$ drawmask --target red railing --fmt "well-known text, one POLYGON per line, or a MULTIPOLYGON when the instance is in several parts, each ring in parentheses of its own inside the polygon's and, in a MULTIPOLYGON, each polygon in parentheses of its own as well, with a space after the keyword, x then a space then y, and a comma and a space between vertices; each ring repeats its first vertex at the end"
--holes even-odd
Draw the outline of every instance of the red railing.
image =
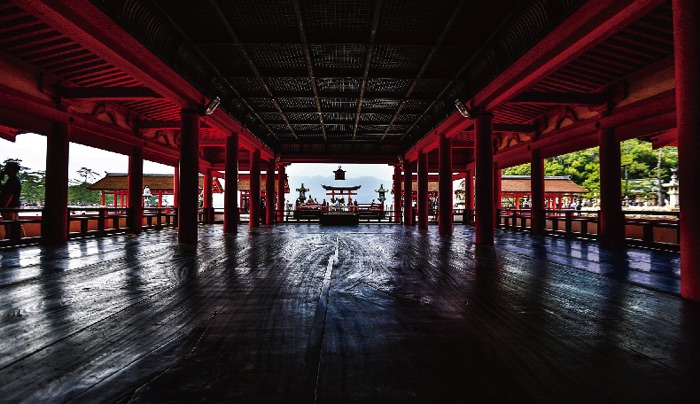
MULTIPOLYGON (((127 231, 127 227, 129 211, 127 208, 83 207, 68 207, 68 238, 76 238, 90 236, 98 236, 127 231)), ((8 246, 39 242, 41 238, 43 222, 42 217, 42 209, 0 209, 0 212, 15 212, 19 215, 17 220, 0 219, 0 234, 2 238, 0 246, 8 246)), ((177 211, 173 208, 150 208, 144 208, 142 227, 158 229, 167 226, 177 226, 177 211)))

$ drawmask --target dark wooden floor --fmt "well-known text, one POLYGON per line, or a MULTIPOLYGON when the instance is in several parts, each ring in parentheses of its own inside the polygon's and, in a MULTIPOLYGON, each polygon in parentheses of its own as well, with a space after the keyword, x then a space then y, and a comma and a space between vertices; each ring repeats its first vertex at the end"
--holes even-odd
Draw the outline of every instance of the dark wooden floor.
POLYGON ((456 227, 454 236, 441 239, 433 228, 427 232, 384 224, 342 228, 313 225, 285 225, 251 231, 242 227, 237 235, 223 235, 220 226, 201 227, 199 248, 177 245, 173 230, 74 242, 59 248, 31 247, 0 251, 0 402, 187 402, 191 401, 242 402, 613 402, 697 402, 700 398, 700 305, 678 298, 678 255, 638 250, 619 253, 602 250, 595 243, 549 238, 533 238, 524 233, 498 232, 495 248, 475 248, 471 228, 456 227))

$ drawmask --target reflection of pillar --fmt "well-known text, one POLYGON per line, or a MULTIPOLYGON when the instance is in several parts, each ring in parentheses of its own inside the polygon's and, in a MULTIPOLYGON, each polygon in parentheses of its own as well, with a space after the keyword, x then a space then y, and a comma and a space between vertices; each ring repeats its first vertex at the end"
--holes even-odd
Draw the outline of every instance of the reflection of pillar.
POLYGON ((494 215, 493 192, 493 151, 492 124, 493 116, 490 114, 479 114, 475 120, 475 159, 476 181, 475 189, 477 189, 475 201, 476 216, 475 239, 476 244, 491 245, 494 243, 494 230, 493 221, 494 215))
POLYGON ((280 164, 277 168, 278 169, 277 184, 277 222, 281 224, 284 220, 285 200, 285 188, 286 170, 284 164, 280 164))
POLYGON ((260 149, 255 149, 251 151, 250 164, 250 185, 249 208, 249 228, 255 228, 260 226, 260 207, 261 201, 260 178, 260 149))
POLYGON ((541 157, 540 149, 532 150, 531 157, 531 233, 534 235, 539 235, 543 234, 545 226, 545 193, 544 170, 544 161, 541 157))
POLYGON ((141 232, 143 216, 143 148, 135 145, 132 149, 129 159, 128 188, 128 202, 129 210, 128 218, 129 222, 128 224, 129 232, 133 234, 137 234, 141 232))
POLYGON ((700 114, 700 74, 700 61, 697 56, 697 50, 700 46, 700 2, 689 0, 673 0, 674 45, 678 146, 678 178, 683 187, 679 195, 680 206, 684 209, 680 218, 681 293, 683 297, 700 301, 700 231, 700 210, 696 206, 700 196, 700 159, 696 158, 700 147, 700 114))
POLYGON ((275 205, 274 201, 275 195, 275 177, 274 173, 275 169, 275 160, 270 160, 267 167, 266 184, 266 203, 265 222, 268 226, 274 224, 274 217, 275 205))
POLYGON ((393 196, 394 200, 394 222, 396 223, 400 222, 401 218, 401 194, 402 196, 401 187, 401 168, 398 164, 394 166, 393 184, 394 194, 393 196))
POLYGON ((405 159, 403 164, 404 170, 404 195, 403 199, 404 203, 404 225, 413 225, 412 198, 412 170, 411 163, 405 159))
POLYGON ((428 203, 429 199, 428 194, 428 158, 427 153, 420 151, 418 153, 418 158, 417 199, 417 210, 418 208, 417 220, 419 229, 428 229, 428 203))
POLYGON ((202 202, 204 221, 204 223, 210 224, 213 223, 213 199, 212 180, 213 182, 212 174, 212 170, 208 167, 204 172, 202 186, 202 195, 203 197, 202 202))
POLYGON ((44 243, 51 244, 58 244, 66 242, 68 238, 68 214, 67 210, 68 198, 68 177, 69 147, 70 125, 56 122, 53 126, 53 131, 47 138, 46 168, 45 183, 45 204, 42 216, 42 238, 44 243))
POLYGON ((439 233, 442 235, 451 235, 453 227, 452 223, 453 221, 452 211, 453 203, 452 155, 451 139, 442 134, 439 141, 439 233))
POLYGON ((600 146, 599 150, 600 160, 600 193, 601 199, 600 222, 600 241, 602 245, 609 247, 619 247, 624 245, 624 217, 622 213, 621 200, 621 163, 620 144, 615 138, 615 134, 613 129, 604 129, 599 131, 599 142, 600 146))
POLYGON ((224 233, 232 233, 236 232, 239 219, 238 212, 238 133, 233 132, 226 140, 226 147, 225 151, 226 155, 225 180, 226 188, 224 192, 224 233))
POLYGON ((200 118, 195 110, 183 109, 181 113, 181 139, 179 169, 178 206, 178 242, 186 244, 196 244, 198 240, 198 218, 199 172, 198 168, 199 158, 198 148, 199 142, 200 118))

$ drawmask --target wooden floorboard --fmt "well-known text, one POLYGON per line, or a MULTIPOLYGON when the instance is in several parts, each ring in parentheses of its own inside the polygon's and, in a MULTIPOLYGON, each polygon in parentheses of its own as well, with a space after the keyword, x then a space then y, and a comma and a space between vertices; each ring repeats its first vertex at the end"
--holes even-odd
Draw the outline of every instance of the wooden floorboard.
POLYGON ((168 229, 127 236, 72 241, 61 247, 32 246, 0 250, 0 402, 187 402, 191 401, 284 402, 549 402, 554 401, 697 402, 700 355, 700 304, 679 298, 679 254, 637 249, 610 252, 592 242, 497 231, 495 247, 475 247, 472 228, 457 226, 453 237, 440 237, 432 226, 427 232, 395 225, 367 225, 340 227, 300 224, 250 230, 240 226, 238 234, 223 235, 220 225, 201 226, 198 248, 176 244, 176 230, 168 229))

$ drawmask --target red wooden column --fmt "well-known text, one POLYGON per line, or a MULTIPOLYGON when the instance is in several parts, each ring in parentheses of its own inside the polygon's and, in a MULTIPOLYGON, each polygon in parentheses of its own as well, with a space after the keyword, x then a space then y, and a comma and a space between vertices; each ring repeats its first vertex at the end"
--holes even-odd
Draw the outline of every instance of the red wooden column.
POLYGON ((413 225, 412 197, 412 170, 411 163, 405 159, 403 164, 404 168, 404 193, 403 197, 404 207, 403 213, 404 217, 404 225, 413 225))
POLYGON ((101 200, 100 204, 101 206, 105 206, 105 190, 102 190, 101 193, 101 200))
POLYGON ((545 226, 545 198, 544 161, 541 156, 541 152, 538 150, 532 150, 531 157, 531 235, 543 235, 545 226))
POLYGON ((700 47, 700 2, 693 0, 673 0, 674 46, 678 143, 679 168, 678 175, 681 186, 679 198, 681 208, 680 225, 681 293, 683 297, 700 301, 700 230, 700 212, 696 206, 700 196, 700 160, 697 156, 700 145, 700 95, 698 91, 700 87, 700 56, 697 51, 700 47))
POLYGON ((255 228, 260 227, 260 204, 261 200, 260 179, 260 149, 255 149, 251 151, 250 164, 250 179, 249 214, 250 219, 249 222, 249 228, 255 228))
POLYGON ((452 141, 442 134, 439 140, 439 231, 440 235, 451 235, 453 230, 453 218, 452 214, 453 204, 453 192, 452 161, 452 141))
POLYGON ((45 205, 42 215, 42 242, 48 244, 56 244, 65 243, 68 238, 68 213, 67 209, 68 199, 68 174, 70 125, 56 122, 53 126, 53 131, 47 138, 45 201, 45 205))
POLYGON ((213 211, 213 201, 212 178, 212 170, 208 168, 204 170, 203 179, 202 191, 203 195, 203 201, 202 205, 203 209, 203 215, 204 223, 210 224, 213 223, 214 216, 213 211))
POLYGON ((395 165, 394 168, 393 182, 394 196, 394 222, 399 223, 401 219, 401 189, 402 191, 401 182, 401 169, 400 165, 395 165))
POLYGON ((475 186, 476 190, 475 207, 476 211, 475 238, 476 244, 487 245, 492 245, 494 242, 494 229, 493 222, 494 214, 493 191, 493 137, 492 133, 493 127, 492 125, 493 115, 484 113, 477 116, 475 120, 475 165, 476 175, 475 186))
POLYGON ((428 155, 422 151, 418 151, 418 159, 417 198, 417 207, 418 211, 417 216, 418 229, 428 229, 428 200, 429 202, 428 193, 428 155))
POLYGON ((129 232, 133 234, 137 234, 141 232, 143 220, 143 148, 139 146, 134 146, 129 157, 128 190, 128 224, 129 232))
POLYGON ((279 164, 277 167, 278 171, 277 182, 277 222, 281 224, 284 220, 285 200, 285 186, 286 172, 285 164, 279 164))
POLYGON ((275 210, 275 160, 270 160, 267 167, 266 184, 266 203, 265 222, 268 226, 274 224, 275 210))
POLYGON ((224 192, 224 233, 235 233, 239 222, 238 207, 238 133, 233 132, 226 140, 226 145, 225 180, 226 188, 224 192))
POLYGON ((183 109, 181 113, 181 140, 179 165, 178 212, 178 242, 188 244, 196 244, 198 240, 198 197, 199 191, 198 176, 199 172, 198 168, 198 153, 200 122, 200 117, 195 110, 183 109))
POLYGON ((601 180, 600 185, 601 200, 600 223, 600 243, 604 246, 614 248, 620 247, 625 244, 624 223, 624 218, 622 213, 621 198, 621 163, 620 144, 615 138, 614 129, 604 129, 599 131, 600 159, 600 176, 601 180))

